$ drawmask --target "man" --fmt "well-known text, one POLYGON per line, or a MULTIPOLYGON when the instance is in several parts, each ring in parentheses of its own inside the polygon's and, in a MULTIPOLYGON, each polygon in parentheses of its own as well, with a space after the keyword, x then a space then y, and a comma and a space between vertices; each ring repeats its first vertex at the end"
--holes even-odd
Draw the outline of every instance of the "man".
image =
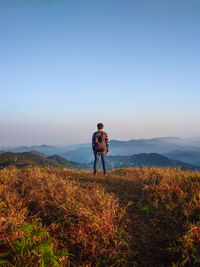
POLYGON ((104 127, 102 123, 98 123, 97 126, 98 131, 95 132, 92 137, 92 146, 95 158, 94 165, 94 175, 98 174, 97 173, 97 168, 99 157, 100 155, 101 157, 103 167, 104 175, 106 175, 106 165, 105 158, 109 153, 109 142, 107 132, 106 134, 103 130, 103 126, 104 127))

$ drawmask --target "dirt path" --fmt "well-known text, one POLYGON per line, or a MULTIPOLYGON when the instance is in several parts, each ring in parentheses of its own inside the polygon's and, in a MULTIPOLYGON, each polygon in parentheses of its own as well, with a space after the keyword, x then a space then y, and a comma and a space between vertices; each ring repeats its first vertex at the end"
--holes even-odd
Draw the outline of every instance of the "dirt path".
POLYGON ((153 239, 152 234, 151 224, 150 223, 151 219, 151 215, 144 212, 140 210, 143 204, 143 190, 145 185, 143 181, 137 177, 134 179, 129 180, 115 174, 110 173, 106 178, 102 175, 98 175, 97 177, 90 176, 80 177, 76 179, 83 184, 86 183, 98 184, 104 187, 106 191, 110 193, 114 193, 119 200, 120 205, 122 208, 126 208, 127 218, 129 220, 128 227, 127 231, 129 232, 131 239, 131 245, 133 254, 131 260, 130 266, 133 266, 134 262, 136 266, 164 266, 161 261, 163 261, 162 256, 158 250, 153 248, 157 247, 152 242, 153 239))

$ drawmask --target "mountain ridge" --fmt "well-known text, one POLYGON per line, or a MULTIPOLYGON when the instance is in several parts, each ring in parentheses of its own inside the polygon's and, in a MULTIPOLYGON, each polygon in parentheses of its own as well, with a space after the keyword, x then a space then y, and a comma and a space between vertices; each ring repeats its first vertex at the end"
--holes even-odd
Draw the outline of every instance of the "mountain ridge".
MULTIPOLYGON (((196 166, 179 161, 175 160, 172 160, 162 155, 155 153, 139 153, 141 154, 137 154, 129 156, 124 156, 120 155, 116 156, 111 155, 106 158, 106 164, 108 169, 128 168, 137 167, 141 168, 144 167, 151 167, 176 168, 187 169, 192 171, 195 170, 200 170, 200 167, 196 166)), ((91 167, 93 166, 93 162, 88 163, 91 167)), ((99 166, 101 167, 100 163, 99 166)))
MULTIPOLYGON (((155 137, 157 138, 145 139, 131 139, 127 141, 122 141, 114 139, 110 139, 109 146, 110 155, 114 155, 129 156, 136 154, 145 153, 157 153, 165 156, 169 155, 169 158, 173 160, 181 160, 180 155, 170 155, 171 152, 176 150, 187 151, 192 151, 200 153, 200 138, 196 138, 182 139, 178 137, 155 137)), ((15 152, 27 152, 31 150, 37 151, 47 157, 56 154, 70 161, 77 162, 81 164, 88 164, 92 161, 94 157, 91 145, 91 143, 84 143, 86 144, 81 144, 58 147, 54 146, 49 146, 44 144, 39 146, 24 146, 17 148, 13 148, 1 149, 6 151, 15 152)), ((188 163, 194 165, 198 162, 198 158, 192 157, 186 159, 185 163, 188 163)))
POLYGON ((21 168, 31 166, 36 166, 49 167, 64 168, 83 169, 87 168, 87 166, 83 164, 81 164, 74 162, 69 161, 64 158, 63 158, 58 155, 54 155, 46 158, 38 154, 30 152, 15 153, 11 152, 0 153, 0 169, 11 166, 13 166, 21 168))
MULTIPOLYGON (((0 169, 11 166, 14 166, 19 168, 31 166, 53 167, 57 168, 82 169, 88 169, 93 170, 93 164, 94 160, 88 164, 82 164, 72 161, 70 161, 56 154, 45 158, 44 156, 39 153, 26 152, 20 153, 6 152, 0 154, 0 169)), ((200 170, 200 167, 195 166, 190 164, 184 163, 180 161, 172 160, 162 155, 155 153, 141 153, 136 155, 126 156, 108 156, 106 159, 106 164, 108 169, 128 168, 133 167, 140 167, 138 168, 147 167, 166 167, 179 168, 191 170, 200 170)))
POLYGON ((187 150, 189 151, 181 150, 175 150, 162 154, 168 158, 174 160, 179 160, 186 163, 191 164, 193 164, 200 167, 200 152, 194 151, 187 150))

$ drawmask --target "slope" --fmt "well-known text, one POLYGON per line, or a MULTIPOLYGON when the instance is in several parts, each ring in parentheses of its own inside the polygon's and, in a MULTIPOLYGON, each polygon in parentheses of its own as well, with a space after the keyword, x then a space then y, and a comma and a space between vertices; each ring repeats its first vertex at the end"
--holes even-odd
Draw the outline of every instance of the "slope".
POLYGON ((50 167, 48 166, 57 167, 64 167, 68 168, 83 169, 88 167, 86 165, 73 162, 71 162, 57 155, 54 155, 48 158, 43 158, 45 157, 41 155, 34 152, 35 153, 30 152, 16 153, 10 152, 0 153, 0 167, 1 169, 9 166, 15 166, 20 168, 22 167, 38 165, 44 167, 50 167))

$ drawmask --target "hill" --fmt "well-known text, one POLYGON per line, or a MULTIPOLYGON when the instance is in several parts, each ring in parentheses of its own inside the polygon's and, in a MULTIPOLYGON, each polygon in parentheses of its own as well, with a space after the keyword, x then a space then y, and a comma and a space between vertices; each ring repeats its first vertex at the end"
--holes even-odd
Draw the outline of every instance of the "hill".
POLYGON ((32 150, 28 151, 28 152, 41 156, 41 157, 46 158, 45 154, 37 151, 35 150, 32 150))
POLYGON ((18 153, 28 152, 32 150, 35 151, 42 153, 46 155, 51 155, 56 153, 58 149, 56 146, 51 146, 43 144, 44 145, 36 146, 23 146, 15 148, 7 148, 7 152, 11 152, 18 153))
POLYGON ((78 169, 87 169, 88 167, 87 165, 78 163, 71 161, 69 161, 62 157, 58 155, 55 155, 47 157, 47 160, 52 162, 56 164, 58 164, 58 166, 63 166, 67 168, 78 169))
POLYGON ((54 155, 50 157, 45 158, 44 156, 39 153, 38 153, 34 152, 30 152, 16 153, 9 152, 1 153, 0 156, 0 169, 10 166, 15 166, 20 168, 28 166, 33 166, 38 165, 44 167, 50 167, 48 166, 57 167, 61 167, 79 169, 83 169, 88 167, 86 165, 73 162, 67 160, 57 155, 54 155))
MULTIPOLYGON (((186 138, 186 140, 174 137, 159 137, 161 138, 145 139, 137 139, 139 140, 133 139, 128 141, 110 140, 110 155, 115 156, 120 156, 118 155, 126 156, 130 156, 134 154, 147 153, 152 153, 163 154, 173 150, 187 150, 200 152, 200 146, 199 139, 191 140, 186 138)), ((93 153, 91 149, 91 145, 87 145, 78 147, 75 147, 72 149, 65 152, 63 150, 60 155, 67 158, 67 159, 82 163, 89 163, 93 157, 93 153)))
MULTIPOLYGON (((155 153, 148 153, 150 154, 145 153, 141 153, 139 154, 128 156, 108 156, 106 159, 106 164, 108 169, 112 169, 136 167, 142 168, 143 167, 164 167, 181 168, 191 170, 200 170, 200 167, 196 166, 190 164, 175 160, 172 160, 162 155, 155 153)), ((91 169, 93 166, 93 162, 92 161, 89 165, 91 169)), ((99 163, 99 167, 101 168, 101 163, 99 163)))
POLYGON ((171 151, 167 153, 162 154, 172 160, 177 160, 200 167, 200 152, 194 151, 190 151, 174 150, 176 151, 171 151))
MULTIPOLYGON (((46 157, 42 154, 36 151, 31 152, 15 153, 10 152, 0 153, 0 169, 10 166, 15 166, 19 168, 38 165, 38 166, 47 167, 65 168, 80 169, 93 169, 93 161, 90 162, 90 164, 83 164, 71 161, 69 161, 61 156, 57 155, 46 157)), ((127 156, 108 156, 106 160, 108 170, 109 169, 125 168, 134 167, 145 167, 143 166, 150 167, 172 167, 188 169, 193 170, 200 169, 200 168, 189 164, 174 160, 171 160, 161 155, 154 153, 147 154, 143 153, 137 155, 127 156)), ((99 162, 99 167, 101 167, 100 164, 99 162)))
POLYGON ((155 153, 148 153, 150 154, 144 153, 134 155, 130 156, 108 156, 107 159, 107 164, 108 168, 119 168, 136 167, 140 167, 140 168, 145 166, 148 167, 166 167, 187 168, 191 170, 194 170, 199 168, 192 165, 175 160, 171 160, 168 158, 159 154, 155 153))
POLYGON ((89 146, 91 147, 83 147, 77 148, 73 150, 62 153, 62 157, 66 158, 70 160, 86 164, 90 163, 93 160, 94 156, 91 145, 89 146))
POLYGON ((145 168, 141 169, 137 168, 121 169, 109 172, 107 177, 103 176, 101 172, 94 178, 91 171, 66 170, 31 167, 20 169, 8 169, 0 170, 0 209, 1 213, 0 226, 0 262, 7 266, 28 266, 32 267, 47 266, 100 266, 104 267, 125 266, 200 266, 200 228, 199 224, 200 204, 199 196, 200 186, 200 172, 183 171, 179 169, 145 168))
MULTIPOLYGON (((200 153, 200 138, 181 139, 176 137, 157 137, 159 138, 145 139, 133 139, 126 141, 114 140, 110 140, 110 155, 126 155, 130 156, 134 154, 145 153, 154 153, 163 154, 175 150, 195 151, 200 153)), ((58 147, 45 145, 25 147, 1 149, 10 152, 28 152, 31 150, 35 150, 48 156, 55 154, 57 154, 71 161, 87 164, 91 162, 93 158, 93 153, 91 148, 91 144, 79 144, 75 145, 71 145, 58 147)))

